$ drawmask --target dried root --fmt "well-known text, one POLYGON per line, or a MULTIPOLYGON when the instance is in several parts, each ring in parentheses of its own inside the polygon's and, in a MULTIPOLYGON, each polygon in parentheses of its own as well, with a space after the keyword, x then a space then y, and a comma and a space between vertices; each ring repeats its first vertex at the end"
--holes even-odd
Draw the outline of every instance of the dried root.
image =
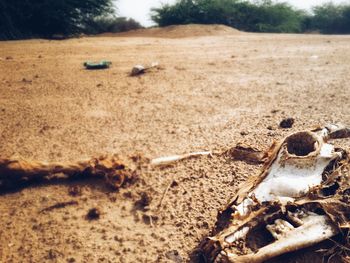
POLYGON ((131 169, 124 164, 126 163, 122 161, 116 156, 103 156, 99 158, 93 158, 89 160, 75 163, 55 163, 35 162, 19 159, 0 159, 0 191, 16 188, 32 182, 43 181, 48 181, 54 179, 84 177, 95 177, 104 178, 107 184, 114 189, 118 189, 128 182, 133 181, 137 176, 136 169, 131 169))
POLYGON ((45 208, 40 211, 40 213, 52 211, 52 210, 57 209, 63 208, 68 206, 77 205, 78 205, 78 202, 76 201, 68 201, 66 202, 60 202, 53 205, 45 208))

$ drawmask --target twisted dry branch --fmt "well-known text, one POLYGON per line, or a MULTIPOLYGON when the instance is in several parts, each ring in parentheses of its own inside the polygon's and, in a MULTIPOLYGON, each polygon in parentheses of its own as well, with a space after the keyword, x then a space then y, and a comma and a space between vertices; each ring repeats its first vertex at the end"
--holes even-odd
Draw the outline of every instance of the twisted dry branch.
POLYGON ((122 187, 125 183, 130 182, 137 177, 137 170, 128 168, 123 161, 122 162, 118 156, 115 155, 111 156, 102 156, 98 158, 93 158, 89 160, 72 163, 57 163, 35 162, 22 159, 0 159, 0 191, 17 188, 32 182, 44 181, 48 181, 56 179, 83 177, 93 177, 104 178, 108 185, 115 189, 122 187))

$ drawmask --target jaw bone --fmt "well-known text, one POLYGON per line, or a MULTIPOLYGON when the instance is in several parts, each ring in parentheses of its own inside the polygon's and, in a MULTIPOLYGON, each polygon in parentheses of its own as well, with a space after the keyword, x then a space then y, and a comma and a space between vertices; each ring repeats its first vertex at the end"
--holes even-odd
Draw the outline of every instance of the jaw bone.
POLYGON ((214 233, 218 234, 203 241, 200 247, 201 255, 206 262, 262 262, 285 253, 298 250, 318 243, 340 233, 341 228, 349 228, 350 222, 350 205, 344 201, 344 195, 349 187, 348 174, 349 161, 345 152, 328 143, 329 139, 350 137, 349 129, 335 125, 330 125, 325 128, 295 133, 285 138, 281 143, 273 145, 267 154, 267 160, 260 175, 251 179, 242 186, 227 208, 220 212, 214 233))

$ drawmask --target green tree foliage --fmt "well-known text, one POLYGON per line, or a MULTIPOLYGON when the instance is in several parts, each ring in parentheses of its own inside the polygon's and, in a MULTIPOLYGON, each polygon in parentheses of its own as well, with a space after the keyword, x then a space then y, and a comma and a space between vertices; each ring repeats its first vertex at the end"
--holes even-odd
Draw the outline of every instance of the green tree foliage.
POLYGON ((56 34, 69 35, 83 32, 87 24, 96 17, 100 16, 114 14, 112 0, 25 0, 0 0, 0 39, 13 39, 29 37, 50 37, 56 34))
POLYGON ((193 23, 212 24, 212 23, 228 25, 245 31, 266 32, 300 32, 305 18, 305 13, 292 7, 286 3, 274 3, 268 0, 252 3, 248 1, 234 0, 179 0, 173 5, 164 5, 160 8, 156 8, 152 9, 152 20, 161 26, 176 24, 184 24, 193 23))
POLYGON ((314 13, 310 14, 305 11, 296 9, 284 2, 280 3, 274 2, 270 0, 258 0, 253 2, 245 0, 178 0, 175 4, 171 5, 167 4, 159 8, 152 9, 151 19, 161 26, 180 24, 198 23, 203 24, 222 24, 234 27, 243 31, 258 32, 299 33, 314 30, 318 30, 324 33, 350 33, 350 5, 335 5, 330 3, 320 6, 314 7, 314 13))
POLYGON ((311 22, 311 29, 318 30, 323 33, 333 34, 340 33, 350 33, 350 5, 346 5, 344 4, 340 5, 336 5, 330 2, 323 5, 314 7, 313 9, 314 15, 311 22))
POLYGON ((305 16, 305 13, 299 10, 294 9, 293 7, 285 3, 273 3, 270 1, 265 1, 260 4, 255 6, 255 23, 252 23, 251 26, 250 31, 267 32, 275 32, 282 33, 280 32, 291 33, 297 33, 301 32, 301 31, 305 16))
POLYGON ((88 34, 97 34, 101 33, 110 32, 114 33, 121 32, 138 29, 143 28, 141 24, 135 20, 131 18, 121 17, 116 17, 113 16, 109 17, 98 17, 88 22, 87 24, 84 32, 88 34))

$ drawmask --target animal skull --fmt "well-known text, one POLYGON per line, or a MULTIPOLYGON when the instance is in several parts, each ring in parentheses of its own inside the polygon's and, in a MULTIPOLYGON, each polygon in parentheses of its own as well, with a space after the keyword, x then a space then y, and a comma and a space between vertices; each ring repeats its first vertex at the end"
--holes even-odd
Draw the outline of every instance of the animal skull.
POLYGON ((318 243, 335 235, 350 227, 350 206, 348 200, 350 199, 349 162, 346 152, 328 143, 330 139, 350 137, 349 129, 335 125, 330 125, 322 129, 320 128, 310 131, 297 132, 288 136, 278 144, 273 144, 266 156, 267 160, 259 176, 250 178, 242 187, 226 208, 219 213, 213 237, 206 238, 200 246, 201 259, 206 262, 262 262, 285 253, 298 250, 318 243))

